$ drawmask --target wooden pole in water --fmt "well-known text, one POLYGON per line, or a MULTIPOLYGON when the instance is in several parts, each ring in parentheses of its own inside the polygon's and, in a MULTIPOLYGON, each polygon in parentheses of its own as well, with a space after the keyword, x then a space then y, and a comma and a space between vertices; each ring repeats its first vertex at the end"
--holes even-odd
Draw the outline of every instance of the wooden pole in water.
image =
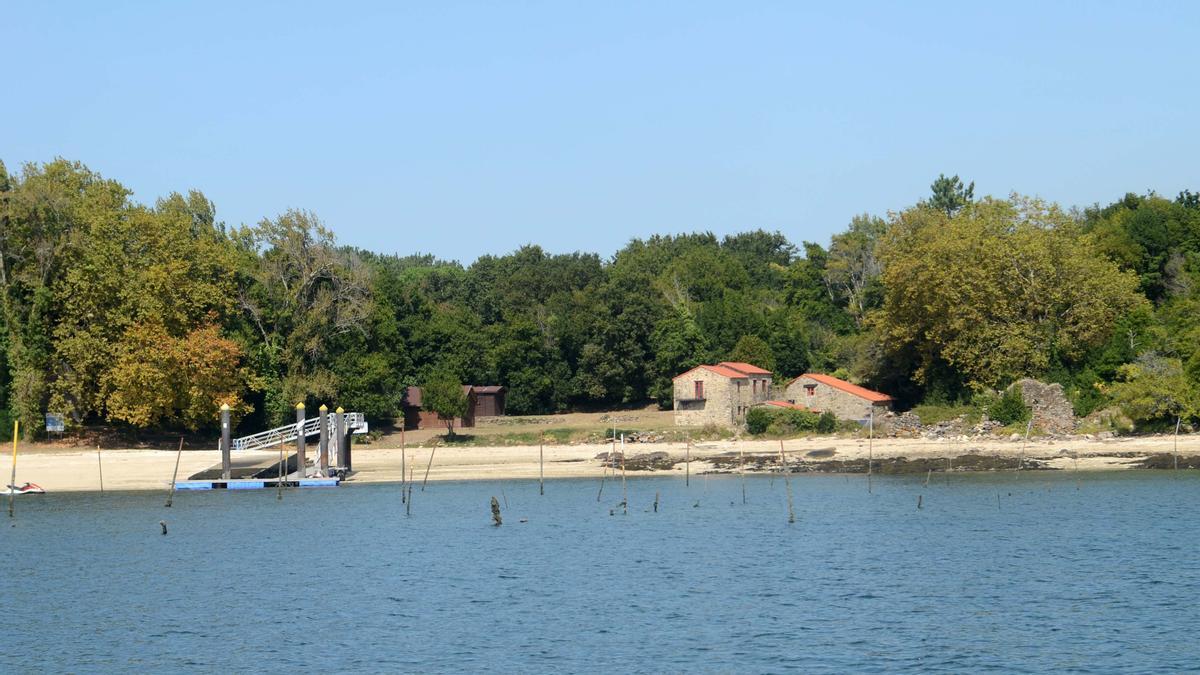
POLYGON ((493 526, 499 527, 502 523, 500 508, 498 500, 492 495, 490 504, 493 522, 493 526))
POLYGON ((180 462, 182 449, 184 441, 184 437, 182 435, 177 452, 177 459, 174 470, 169 492, 165 507, 169 508, 172 507, 173 496, 176 486, 178 470, 180 462))
POLYGON ((403 427, 402 430, 402 443, 401 482, 401 489, 402 503, 407 502, 407 494, 406 496, 407 485, 406 452, 403 427))
POLYGON ((428 461, 426 470, 422 484, 422 491, 424 491, 428 478, 430 470, 436 449, 437 445, 435 444, 431 450, 430 457, 428 461))
POLYGON ((101 454, 101 448, 99 444, 97 444, 97 455, 99 475, 100 491, 103 495, 104 490, 103 477, 102 463, 101 454))
POLYGON ((784 475, 787 492, 788 513, 789 515, 788 520, 789 524, 795 522, 792 491, 790 485, 790 473, 785 454, 783 441, 781 438, 780 443, 780 454, 784 475))
POLYGON ((540 432, 539 435, 539 495, 544 495, 544 434, 540 432))
POLYGON ((627 507, 628 503, 626 483, 625 443, 624 434, 622 434, 621 441, 621 458, 622 480, 623 507, 624 515, 627 515, 627 507))
POLYGON ((14 517, 14 504, 16 488, 16 475, 17 447, 19 431, 19 420, 14 420, 13 433, 13 445, 12 458, 11 481, 9 487, 10 496, 8 513, 10 518, 14 517))
POLYGON ((928 487, 931 476, 932 469, 930 468, 927 472, 927 476, 923 483, 923 487, 928 487))
POLYGON ((282 500, 283 487, 285 472, 285 460, 283 434, 280 435, 279 458, 279 464, 277 484, 277 500, 282 500))
POLYGON ((656 491, 655 496, 655 500, 653 505, 653 509, 656 514, 658 511, 659 500, 659 496, 660 496, 658 491, 656 491))
POLYGON ((410 471, 409 479, 406 484, 407 495, 406 504, 406 516, 411 516, 411 502, 413 478, 412 473, 416 468, 410 471))
POLYGON ((1033 420, 1031 416, 1027 424, 1027 428, 1022 445, 1019 457, 1018 467, 1015 471, 1020 472, 1023 467, 1026 447, 1031 430, 1033 420))
POLYGON ((872 481, 873 475, 873 444, 874 410, 874 405, 870 411, 869 428, 869 437, 868 441, 869 459, 868 463, 869 493, 872 492, 873 485, 872 481))
POLYGON ((685 465, 685 486, 690 486, 690 431, 686 436, 685 465))
POLYGON ((602 467, 602 478, 598 492, 597 498, 597 502, 600 502, 608 471, 609 466, 612 462, 614 460, 611 452, 604 461, 604 465, 602 467))
POLYGON ((744 451, 739 447, 739 471, 741 479, 741 486, 742 490, 743 504, 747 504, 746 493, 746 488, 744 468, 744 451))
POLYGON ((1178 471, 1178 438, 1181 422, 1181 416, 1177 416, 1177 423, 1175 428, 1174 439, 1173 459, 1174 465, 1174 470, 1178 471))

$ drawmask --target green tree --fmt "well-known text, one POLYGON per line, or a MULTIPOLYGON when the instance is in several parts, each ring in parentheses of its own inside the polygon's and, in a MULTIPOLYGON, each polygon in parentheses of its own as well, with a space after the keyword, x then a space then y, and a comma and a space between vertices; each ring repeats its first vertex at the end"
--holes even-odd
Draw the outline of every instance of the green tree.
POLYGON ((932 197, 924 204, 929 207, 942 212, 949 216, 953 216, 972 202, 974 198, 974 181, 964 187, 962 180, 956 175, 947 178, 944 174, 939 174, 939 176, 931 185, 932 197))
POLYGON ((454 419, 464 417, 468 410, 469 401, 464 386, 449 372, 439 372, 433 374, 429 380, 422 386, 422 407, 436 413, 439 419, 447 426, 448 436, 454 436, 454 419))
POLYGON ((881 251, 884 264, 884 304, 873 321, 892 358, 913 363, 917 380, 928 382, 939 369, 952 368, 971 386, 992 387, 1021 376, 1038 376, 1049 370, 1052 355, 1072 363, 1109 338, 1115 324, 1145 301, 1136 293, 1136 279, 1097 254, 1069 216, 1053 205, 1017 197, 1010 201, 985 199, 952 217, 929 209, 914 208, 898 216, 881 251))
POLYGON ((1179 359, 1166 357, 1151 352, 1142 355, 1135 361, 1120 367, 1118 374, 1118 380, 1111 385, 1110 392, 1114 401, 1139 428, 1154 429, 1172 428, 1178 418, 1189 420, 1200 416, 1200 388, 1187 376, 1179 359))
POLYGON ((735 362, 748 363, 770 371, 775 371, 776 365, 775 357, 769 344, 761 338, 755 335, 745 335, 738 339, 733 349, 729 353, 727 360, 735 362))

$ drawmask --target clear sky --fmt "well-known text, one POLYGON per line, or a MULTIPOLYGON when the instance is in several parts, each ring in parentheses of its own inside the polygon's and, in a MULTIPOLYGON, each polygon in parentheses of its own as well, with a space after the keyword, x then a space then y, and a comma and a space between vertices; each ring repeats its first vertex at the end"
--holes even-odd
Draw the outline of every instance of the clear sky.
POLYGON ((977 194, 1029 193, 1073 206, 1112 201, 1126 192, 1200 190, 1200 3, 1005 2, 879 3, 724 2, 411 2, 6 2, 0 8, 4 80, 0 87, 0 157, 10 166, 64 156, 124 182, 141 202, 194 187, 205 191, 227 223, 254 222, 294 206, 313 210, 347 243, 382 252, 425 252, 469 262, 482 253, 504 253, 531 241, 557 253, 584 250, 609 255, 633 237, 702 229, 722 234, 762 227, 823 244, 855 214, 903 208, 923 197, 939 171, 977 181, 977 194))

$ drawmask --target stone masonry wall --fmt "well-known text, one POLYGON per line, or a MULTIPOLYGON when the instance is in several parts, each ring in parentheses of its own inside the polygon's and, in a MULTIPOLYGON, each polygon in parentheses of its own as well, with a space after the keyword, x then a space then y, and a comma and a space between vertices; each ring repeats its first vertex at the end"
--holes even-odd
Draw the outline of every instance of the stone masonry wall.
MULTIPOLYGON (((799 405, 822 412, 828 411, 833 413, 838 419, 860 421, 869 419, 872 409, 872 402, 810 378, 800 377, 786 387, 786 399, 799 405), (805 385, 815 385, 812 397, 808 395, 805 385)), ((888 409, 885 403, 874 404, 875 415, 879 419, 888 409)))

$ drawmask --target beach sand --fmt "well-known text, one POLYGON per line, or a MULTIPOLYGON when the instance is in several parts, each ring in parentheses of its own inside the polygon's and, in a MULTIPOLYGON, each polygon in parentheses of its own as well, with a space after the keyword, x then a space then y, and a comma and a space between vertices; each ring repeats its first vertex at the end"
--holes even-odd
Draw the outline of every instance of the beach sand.
MULTIPOLYGON (((1146 456, 1173 453, 1174 442, 1170 435, 1099 440, 1080 437, 1052 439, 1031 439, 1022 451, 1022 441, 976 438, 967 440, 875 439, 870 452, 876 461, 902 457, 912 460, 957 457, 968 454, 1014 458, 1041 459, 1049 468, 1075 469, 1073 456, 1077 454, 1079 470, 1127 469, 1146 456)), ((433 451, 433 461, 428 474, 429 481, 487 479, 537 479, 539 475, 539 450, 538 446, 468 447, 407 448, 407 466, 413 470, 417 481, 423 480, 433 451)), ((100 490, 100 471, 95 450, 30 445, 19 448, 16 482, 35 482, 50 492, 100 490)), ((101 452, 105 490, 167 490, 177 455, 172 450, 106 449, 101 452)), ((545 445, 544 478, 599 478, 605 469, 596 456, 612 449, 609 444, 545 445)), ((790 462, 825 460, 866 460, 869 442, 863 438, 814 437, 784 441, 790 462)), ((399 482, 401 478, 401 449, 363 445, 354 447, 354 470, 347 483, 399 482)), ((746 440, 693 443, 690 470, 694 476, 713 468, 706 459, 729 453, 778 456, 779 441, 746 440)), ((681 461, 674 469, 659 471, 630 471, 629 475, 683 475, 685 447, 682 443, 627 444, 627 456, 664 451, 681 461)), ((221 462, 218 450, 184 450, 179 469, 180 480, 221 462)), ((1200 455, 1200 436, 1187 435, 1179 438, 1180 456, 1200 455)), ((12 458, 6 453, 0 461, 0 474, 8 481, 12 458)))

